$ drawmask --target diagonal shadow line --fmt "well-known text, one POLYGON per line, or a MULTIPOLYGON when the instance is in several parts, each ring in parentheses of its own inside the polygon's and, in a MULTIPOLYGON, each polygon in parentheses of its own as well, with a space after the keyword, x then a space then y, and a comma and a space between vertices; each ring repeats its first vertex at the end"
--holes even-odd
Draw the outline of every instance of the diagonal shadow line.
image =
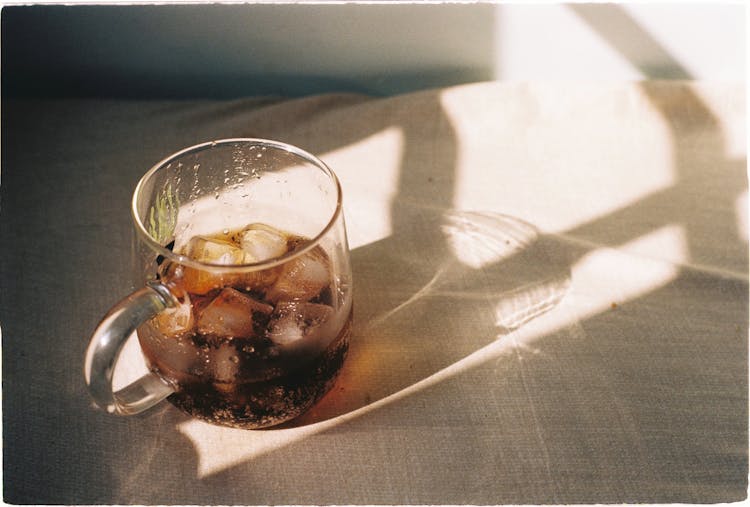
POLYGON ((658 79, 691 79, 690 75, 684 67, 665 50, 653 36, 646 31, 619 5, 611 4, 568 4, 567 7, 589 25, 596 33, 600 37, 643 73, 647 78, 658 79))
MULTIPOLYGON (((686 86, 676 92, 663 83, 645 81, 640 83, 640 88, 671 131, 673 144, 672 149, 676 182, 668 189, 566 232, 565 235, 587 239, 605 244, 614 241, 619 244, 664 225, 679 223, 685 228, 688 251, 688 265, 694 262, 701 263, 701 254, 706 248, 706 234, 714 229, 712 223, 723 224, 736 218, 731 203, 747 189, 745 162, 729 160, 723 153, 724 137, 717 118, 701 98, 686 86), (699 191, 712 191, 714 198, 725 207, 706 209, 695 205, 699 191), (694 133, 701 135, 701 151, 694 150, 694 133), (729 172, 730 178, 717 180, 714 175, 729 172), (615 228, 618 223, 626 227, 615 228)), ((691 77, 682 64, 667 51, 620 6, 609 4, 571 4, 567 7, 582 19, 606 42, 650 78, 670 77, 687 80, 691 77), (656 65, 648 62, 664 62, 656 65), (649 58, 644 62, 643 55, 649 58)), ((723 238, 744 267, 748 261, 747 244, 735 234, 723 238)))

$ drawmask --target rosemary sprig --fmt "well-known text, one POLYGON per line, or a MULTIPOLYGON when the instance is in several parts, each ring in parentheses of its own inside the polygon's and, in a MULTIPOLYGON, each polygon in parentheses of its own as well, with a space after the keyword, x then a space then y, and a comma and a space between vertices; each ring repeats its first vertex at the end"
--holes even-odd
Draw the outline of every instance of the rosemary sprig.
POLYGON ((172 236, 176 227, 178 211, 180 204, 178 195, 172 191, 171 182, 155 199, 155 205, 151 207, 149 217, 149 233, 155 240, 161 244, 165 244, 172 236))

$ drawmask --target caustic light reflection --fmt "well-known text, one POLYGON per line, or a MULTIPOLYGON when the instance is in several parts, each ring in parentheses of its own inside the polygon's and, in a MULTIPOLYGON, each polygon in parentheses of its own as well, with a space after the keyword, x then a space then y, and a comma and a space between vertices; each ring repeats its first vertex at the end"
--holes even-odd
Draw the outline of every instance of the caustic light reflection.
POLYGON ((556 254, 539 242, 540 234, 536 227, 519 219, 504 215, 485 213, 449 212, 445 216, 442 228, 446 241, 456 259, 467 266, 477 270, 497 264, 516 256, 515 268, 511 276, 496 276, 492 284, 501 291, 494 295, 498 300, 495 306, 495 322, 501 332, 509 332, 552 309, 561 301, 569 286, 570 274, 565 258, 556 254))
POLYGON ((465 265, 475 269, 480 269, 491 264, 498 263, 529 246, 538 238, 539 234, 534 226, 513 217, 503 215, 486 213, 450 212, 445 215, 442 231, 454 257, 465 265))

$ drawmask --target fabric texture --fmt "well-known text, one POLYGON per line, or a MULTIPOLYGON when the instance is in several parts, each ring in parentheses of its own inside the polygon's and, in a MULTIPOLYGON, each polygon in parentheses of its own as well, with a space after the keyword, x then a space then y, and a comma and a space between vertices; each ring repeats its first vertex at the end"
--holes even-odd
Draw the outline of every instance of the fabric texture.
MULTIPOLYGON (((746 498, 748 471, 748 267, 745 87, 683 82, 528 84, 480 83, 382 98, 337 93, 290 100, 263 98, 222 101, 4 100, 2 112, 2 185, 0 189, 0 324, 2 328, 4 501, 25 504, 535 504, 734 502, 746 498), (166 402, 141 416, 113 417, 93 407, 83 382, 83 358, 91 333, 108 308, 138 285, 131 267, 130 196, 140 176, 163 157, 198 142, 231 137, 262 137, 288 142, 320 156, 340 177, 353 264, 355 321, 349 358, 333 391, 299 421, 259 432, 228 429, 192 420, 166 402)), ((123 355, 124 369, 142 364, 136 349, 123 355)))

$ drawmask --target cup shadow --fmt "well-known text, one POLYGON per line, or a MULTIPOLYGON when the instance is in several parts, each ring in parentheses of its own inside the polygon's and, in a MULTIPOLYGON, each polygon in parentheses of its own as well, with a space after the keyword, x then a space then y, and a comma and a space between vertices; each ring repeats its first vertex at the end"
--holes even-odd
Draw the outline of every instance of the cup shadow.
POLYGON ((355 286, 354 306, 355 318, 349 356, 334 388, 307 413, 282 427, 299 427, 346 415, 394 395, 435 374, 508 334, 536 317, 554 308, 563 298, 570 283, 570 269, 573 252, 558 240, 541 234, 534 226, 512 217, 491 213, 423 210, 414 215, 413 227, 352 251, 355 286))

